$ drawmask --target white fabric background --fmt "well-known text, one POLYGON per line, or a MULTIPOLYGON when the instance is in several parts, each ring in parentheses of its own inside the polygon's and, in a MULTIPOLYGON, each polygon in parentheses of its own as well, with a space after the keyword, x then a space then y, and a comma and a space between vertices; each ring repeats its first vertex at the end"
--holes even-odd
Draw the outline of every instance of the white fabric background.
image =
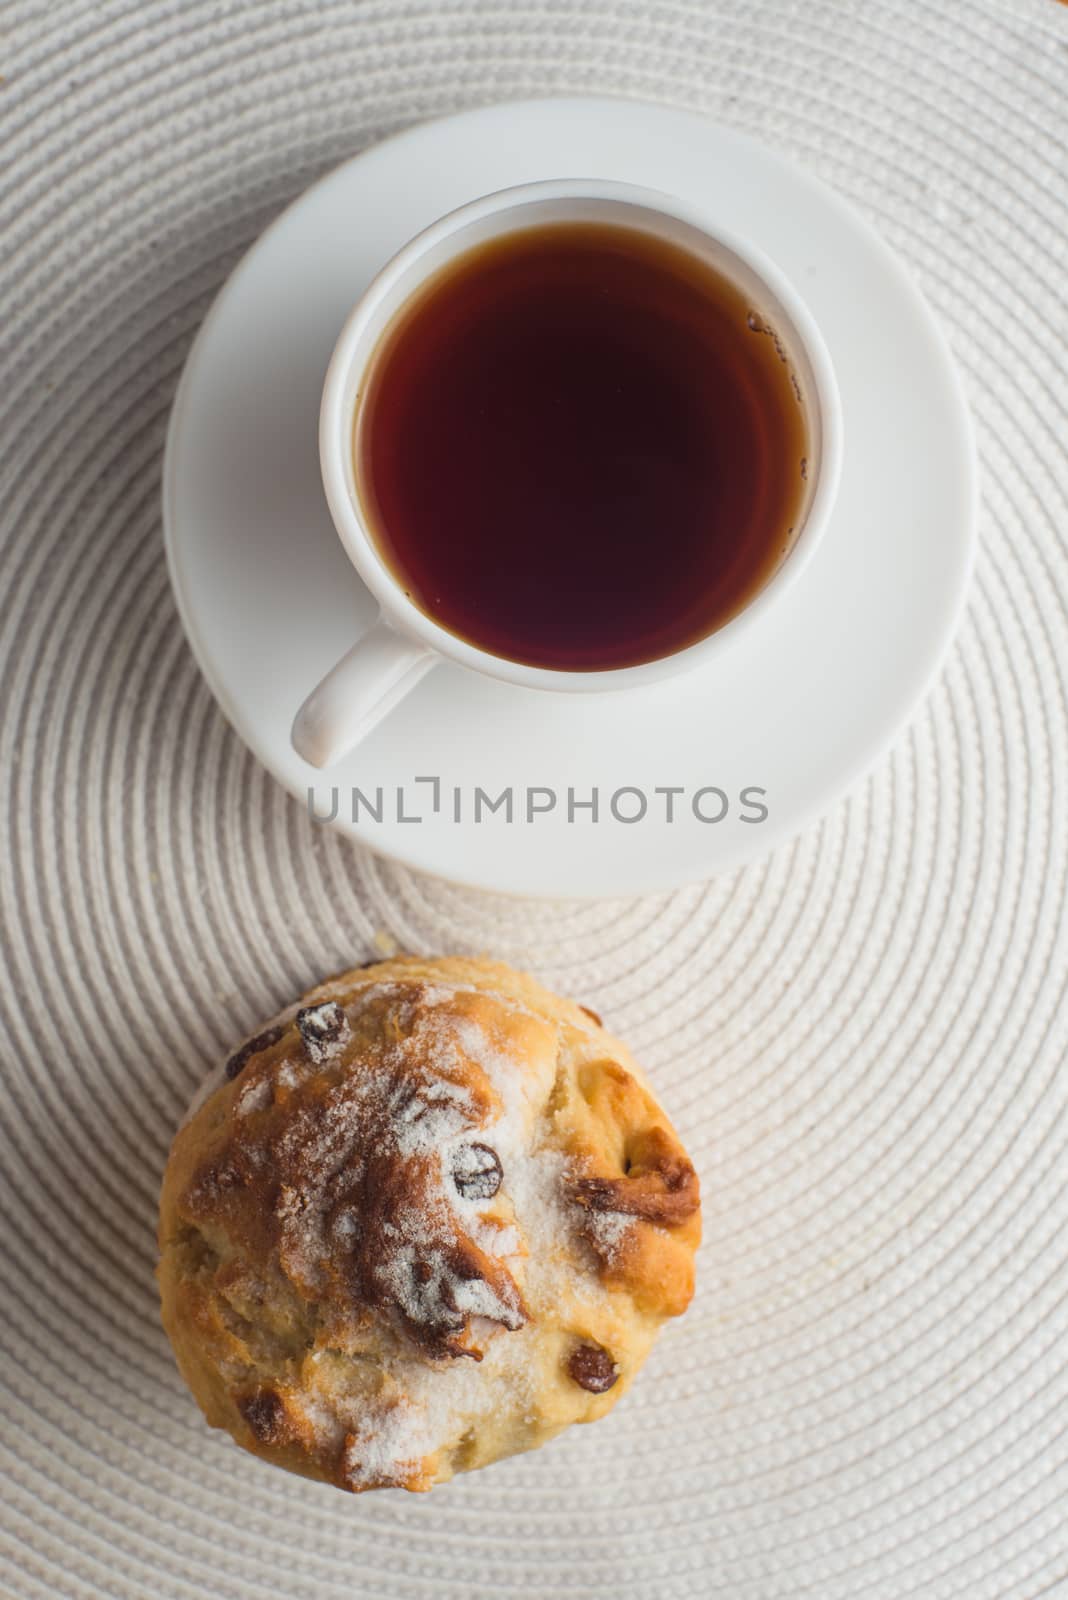
POLYGON ((0 1590, 17 1598, 559 1596, 1028 1600, 1068 1592, 1068 940, 1063 911, 1068 864, 1067 282, 1068 12, 1050 0, 844 3, 419 0, 53 0, 3 8, 0 201, 2 564, 1 1141, 0 1590), (523 904, 460 891, 372 859, 313 825, 241 748, 198 678, 168 593, 158 521, 160 455, 170 400, 193 333, 232 264, 280 207, 337 160, 412 120, 503 97, 589 89, 702 108, 797 158, 855 202, 908 260, 948 328, 974 400, 984 472, 982 551, 966 622, 941 680, 897 749, 817 827, 754 868, 665 897, 607 904, 523 904), (642 1382, 607 1422, 421 1499, 388 1493, 356 1500, 275 1473, 207 1433, 178 1379, 157 1321, 152 1269, 155 1195, 170 1133, 195 1082, 228 1043, 314 977, 373 951, 376 935, 420 951, 492 949, 592 1004, 635 1042, 691 1145, 705 1181, 707 1234, 696 1306, 663 1340, 642 1382))

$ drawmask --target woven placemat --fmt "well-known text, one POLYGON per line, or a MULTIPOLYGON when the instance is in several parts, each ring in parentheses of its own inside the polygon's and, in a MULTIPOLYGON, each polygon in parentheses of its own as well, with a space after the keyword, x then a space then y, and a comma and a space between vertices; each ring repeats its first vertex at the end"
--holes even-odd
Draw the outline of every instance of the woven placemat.
POLYGON ((1068 12, 1049 0, 840 3, 415 0, 66 0, 8 5, 0 52, 0 250, 3 786, 0 1173, 0 1590, 30 1598, 598 1596, 1023 1600, 1068 1592, 1068 931, 1068 564, 1067 560, 1068 12), (756 867, 665 897, 604 904, 525 904, 458 890, 378 861, 312 823, 243 750, 198 678, 168 591, 160 538, 159 467, 169 404, 194 331, 237 257, 290 198, 341 158, 410 121, 496 98, 603 90, 699 109, 764 138, 848 195, 908 261, 946 325, 972 394, 984 472, 983 546, 965 625, 938 685, 888 760, 818 826, 756 867), (593 1005, 635 1043, 696 1155, 705 1188, 707 1235, 695 1308, 665 1335, 643 1379, 607 1422, 424 1497, 348 1496, 274 1472, 207 1432, 178 1378, 156 1317, 153 1228, 157 1186, 171 1131, 194 1084, 230 1041, 318 975, 392 945, 419 951, 490 949, 593 1005))

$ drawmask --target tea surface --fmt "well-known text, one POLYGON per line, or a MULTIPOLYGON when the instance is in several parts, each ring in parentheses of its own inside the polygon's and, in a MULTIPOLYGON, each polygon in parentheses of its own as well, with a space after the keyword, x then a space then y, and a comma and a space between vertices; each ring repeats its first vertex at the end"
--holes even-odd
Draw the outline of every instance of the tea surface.
POLYGON ((806 423, 791 369, 749 301, 732 283, 688 252, 628 226, 558 223, 516 232, 470 251, 430 280, 382 337, 357 409, 354 439, 356 477, 369 526, 389 567, 419 607, 450 631, 494 654, 539 667, 584 671, 623 667, 671 654, 722 626, 759 591, 787 552, 805 495, 806 423))

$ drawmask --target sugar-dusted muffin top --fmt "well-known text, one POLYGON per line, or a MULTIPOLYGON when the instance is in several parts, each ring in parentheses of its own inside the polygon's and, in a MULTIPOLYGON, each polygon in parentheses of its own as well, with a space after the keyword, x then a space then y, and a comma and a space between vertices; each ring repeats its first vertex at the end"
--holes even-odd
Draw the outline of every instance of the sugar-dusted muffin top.
POLYGON ((163 1318, 182 1372, 210 1422, 262 1457, 353 1491, 386 1486, 422 1489, 507 1454, 538 1446, 570 1423, 601 1417, 630 1384, 664 1320, 689 1304, 700 1225, 697 1174, 625 1047, 588 1012, 502 964, 456 958, 400 958, 340 975, 307 994, 240 1048, 200 1093, 174 1142, 163 1185, 159 1235, 163 1318))

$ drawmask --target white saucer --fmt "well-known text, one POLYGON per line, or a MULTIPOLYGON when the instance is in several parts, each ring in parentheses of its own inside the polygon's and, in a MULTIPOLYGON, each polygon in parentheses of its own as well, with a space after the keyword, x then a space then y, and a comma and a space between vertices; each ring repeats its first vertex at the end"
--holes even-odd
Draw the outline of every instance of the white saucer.
MULTIPOLYGON (((837 195, 749 139, 689 114, 622 100, 574 98, 497 105, 417 127, 365 152, 315 185, 266 231, 226 284, 194 344, 172 413, 164 475, 164 525, 170 570, 184 624, 200 666, 231 723, 269 770, 306 805, 311 785, 324 812, 339 789, 339 824, 362 843, 411 865, 478 888, 542 895, 612 895, 670 888, 752 859, 818 816, 892 741, 936 672, 961 610, 976 539, 976 472, 969 416, 946 345, 925 304, 887 247, 837 195), (835 517, 807 572, 771 613, 703 671, 628 695, 558 696, 517 689, 446 666, 438 667, 353 755, 326 775, 307 767, 289 746, 289 724, 308 690, 372 619, 373 604, 341 551, 319 485, 316 431, 320 386, 342 320, 380 264, 431 219, 488 190, 566 175, 620 179, 682 195, 718 224, 752 239, 791 277, 820 323, 837 371, 845 416, 845 460, 835 517), (698 821, 691 797, 710 786, 725 791, 731 808, 722 822, 698 821), (648 807, 642 821, 617 821, 609 802, 619 788, 642 791, 648 807), (476 787, 494 798, 511 787, 515 809, 472 819, 476 787), (767 820, 746 822, 736 796, 747 786, 766 791, 767 820), (352 787, 382 806, 382 822, 349 820, 352 787), (526 821, 527 787, 555 791, 556 808, 526 821), (569 785, 580 801, 599 791, 600 816, 567 808, 569 785), (670 824, 662 788, 679 787, 670 824)), ((638 812, 642 797, 628 792, 616 804, 622 816, 638 812)), ((723 802, 706 793, 697 808, 714 817, 723 802)))

